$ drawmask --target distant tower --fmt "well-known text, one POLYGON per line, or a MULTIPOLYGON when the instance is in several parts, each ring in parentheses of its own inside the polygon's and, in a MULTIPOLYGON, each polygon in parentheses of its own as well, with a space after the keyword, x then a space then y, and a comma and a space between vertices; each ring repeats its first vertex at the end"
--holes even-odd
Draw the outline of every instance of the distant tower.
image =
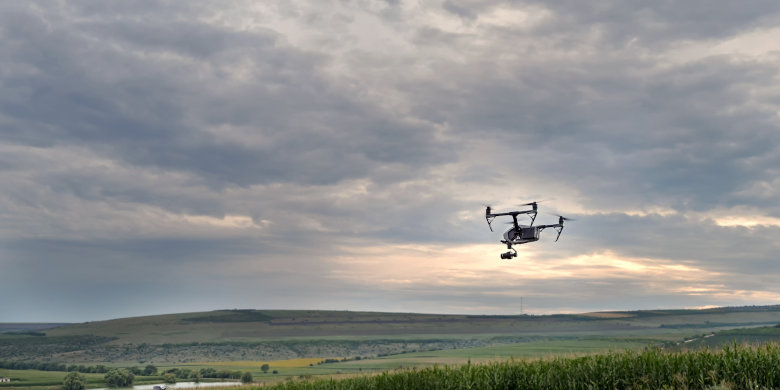
POLYGON ((520 302, 521 310, 521 314, 523 314, 523 297, 521 296, 520 302))

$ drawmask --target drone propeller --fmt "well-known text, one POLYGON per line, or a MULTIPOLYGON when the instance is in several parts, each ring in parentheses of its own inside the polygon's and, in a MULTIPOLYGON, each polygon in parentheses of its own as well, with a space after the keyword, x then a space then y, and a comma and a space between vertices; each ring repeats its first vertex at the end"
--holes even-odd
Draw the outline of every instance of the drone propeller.
POLYGON ((518 205, 521 206, 531 206, 539 203, 543 203, 548 202, 555 199, 556 198, 544 198, 544 199, 526 203, 520 204, 518 205))
POLYGON ((518 205, 521 206, 532 206, 532 210, 535 211, 536 211, 538 207, 537 204, 541 202, 539 201, 533 201, 535 202, 531 202, 518 205))

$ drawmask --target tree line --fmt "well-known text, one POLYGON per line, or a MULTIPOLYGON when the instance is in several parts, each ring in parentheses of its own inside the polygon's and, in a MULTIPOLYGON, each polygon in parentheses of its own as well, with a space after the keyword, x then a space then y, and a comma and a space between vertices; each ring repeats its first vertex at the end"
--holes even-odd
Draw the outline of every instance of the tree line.
MULTIPOLYGON (((217 371, 208 367, 200 370, 179 369, 175 368, 167 370, 163 373, 163 380, 167 383, 176 383, 177 377, 190 379, 198 383, 203 376, 203 372, 210 377, 221 378, 240 379, 242 383, 251 383, 253 379, 251 372, 231 371, 227 370, 217 371)), ((123 368, 112 368, 105 373, 104 380, 107 386, 111 388, 122 387, 128 387, 134 385, 135 375, 131 370, 123 368)), ((63 381, 63 390, 84 390, 86 387, 86 377, 81 373, 77 371, 72 371, 66 375, 63 381)), ((157 367, 148 364, 143 373, 153 372, 157 374, 157 367)))
POLYGON ((63 363, 49 362, 34 362, 6 361, 0 361, 0 368, 8 369, 23 370, 57 371, 67 371, 67 365, 63 363))

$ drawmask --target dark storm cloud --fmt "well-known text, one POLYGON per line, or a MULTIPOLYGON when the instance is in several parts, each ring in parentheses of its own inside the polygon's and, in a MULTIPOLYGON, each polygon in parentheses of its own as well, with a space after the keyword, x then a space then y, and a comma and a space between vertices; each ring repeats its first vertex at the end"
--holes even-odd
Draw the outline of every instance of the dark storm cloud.
POLYGON ((327 183, 367 175, 371 167, 390 162, 420 166, 448 158, 426 128, 404 124, 346 95, 328 80, 321 69, 328 59, 316 54, 303 52, 280 43, 278 35, 271 31, 240 32, 193 21, 138 18, 123 14, 80 13, 76 10, 48 9, 39 14, 19 5, 4 14, 3 49, 11 65, 26 72, 8 74, 4 83, 16 85, 18 90, 3 96, 4 114, 11 122, 2 135, 6 141, 45 146, 64 144, 82 144, 132 164, 170 168, 204 176, 212 182, 245 185, 277 181, 327 183), (243 133, 235 140, 219 139, 218 127, 238 127, 243 133))

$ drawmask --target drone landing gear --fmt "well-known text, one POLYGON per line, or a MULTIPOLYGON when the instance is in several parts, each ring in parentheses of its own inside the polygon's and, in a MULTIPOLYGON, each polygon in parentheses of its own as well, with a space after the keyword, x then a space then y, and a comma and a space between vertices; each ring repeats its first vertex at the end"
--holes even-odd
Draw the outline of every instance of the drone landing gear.
POLYGON ((503 253, 500 255, 501 259, 507 259, 507 260, 517 256, 517 251, 513 248, 509 247, 510 251, 503 253))

